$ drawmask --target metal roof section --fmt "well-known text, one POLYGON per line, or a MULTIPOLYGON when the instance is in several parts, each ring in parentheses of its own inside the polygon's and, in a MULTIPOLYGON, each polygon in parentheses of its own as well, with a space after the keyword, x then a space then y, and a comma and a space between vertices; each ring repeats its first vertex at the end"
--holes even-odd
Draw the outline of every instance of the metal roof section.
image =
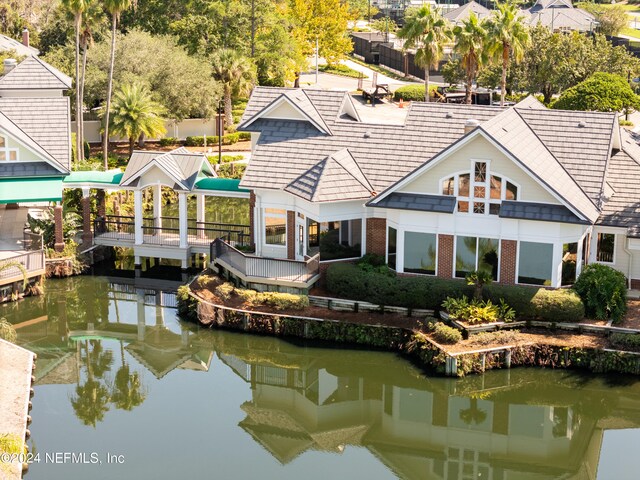
POLYGON ((313 202, 345 201, 346 200, 363 199, 371 197, 374 189, 351 154, 348 149, 343 149, 327 157, 309 169, 286 186, 284 190, 308 201, 313 202))
POLYGON ((116 186, 119 185, 124 174, 119 168, 106 171, 73 171, 63 179, 64 186, 68 186, 72 184, 97 184, 112 185, 116 186))
POLYGON ((8 73, 0 77, 0 90, 33 90, 54 89, 65 90, 72 88, 72 80, 71 78, 40 59, 36 56, 28 56, 8 73))
POLYGON ((581 219, 565 206, 530 202, 514 201, 509 201, 505 200, 501 202, 499 217, 503 218, 520 219, 552 222, 561 223, 584 224, 591 224, 588 221, 581 219))
POLYGON ((61 176, 65 174, 58 168, 55 168, 52 164, 45 162, 21 162, 0 162, 0 177, 7 178, 36 177, 42 177, 61 176))
POLYGON ((13 50, 20 56, 26 56, 39 55, 39 50, 35 48, 30 46, 28 47, 18 40, 9 37, 5 35, 0 35, 0 51, 8 51, 13 50))
POLYGON ((421 211, 439 213, 446 213, 453 214, 456 204, 456 198, 452 196, 440 195, 419 194, 399 192, 393 192, 377 203, 368 203, 367 206, 395 209, 421 211))

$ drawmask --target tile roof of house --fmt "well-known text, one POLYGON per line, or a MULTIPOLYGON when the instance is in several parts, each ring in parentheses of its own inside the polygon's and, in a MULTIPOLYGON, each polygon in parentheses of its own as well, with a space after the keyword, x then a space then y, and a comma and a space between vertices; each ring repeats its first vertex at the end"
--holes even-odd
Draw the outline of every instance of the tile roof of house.
POLYGON ((526 22, 533 26, 540 25, 556 30, 561 29, 567 29, 581 31, 590 31, 594 28, 595 17, 585 10, 578 8, 574 8, 569 0, 544 0, 538 2, 529 9, 521 11, 525 18, 526 22))
POLYGON ((454 213, 456 202, 456 197, 445 195, 418 194, 399 192, 393 192, 378 202, 370 206, 374 207, 378 207, 395 209, 424 211, 446 213, 454 213))
POLYGON ((587 222, 579 218, 565 206, 531 202, 513 201, 501 201, 499 216, 503 218, 523 219, 564 223, 586 224, 587 222))
MULTIPOLYGON (((308 122, 301 121, 261 118, 252 123, 247 130, 261 133, 240 186, 252 189, 284 189, 295 180, 313 174, 312 169, 336 152, 347 149, 376 192, 381 192, 425 164, 464 135, 464 125, 468 119, 476 119, 484 131, 518 158, 521 163, 561 198, 587 218, 595 221, 601 204, 606 170, 617 125, 615 113, 573 112, 547 109, 534 98, 528 98, 507 110, 496 107, 413 102, 403 125, 386 125, 343 120, 339 116, 347 92, 304 90, 331 130, 333 135, 323 135, 308 122)), ((245 122, 279 97, 282 89, 258 88, 253 94, 243 118, 245 122)))
POLYGON ((121 181, 121 185, 127 184, 136 185, 145 168, 149 165, 154 164, 162 170, 176 182, 173 188, 179 190, 192 190, 203 168, 209 170, 212 175, 214 175, 204 154, 190 152, 183 147, 167 152, 143 151, 134 151, 128 163, 123 177, 121 181))
POLYGON ((36 56, 28 56, 7 74, 0 77, 0 90, 17 90, 40 89, 59 89, 63 90, 70 89, 72 85, 72 79, 50 65, 40 59, 36 56))
POLYGON ((30 140, 26 141, 27 145, 31 144, 33 149, 42 148, 53 158, 63 171, 68 171, 70 167, 70 122, 69 97, 25 98, 11 97, 0 98, 0 112, 4 115, 23 132, 27 135, 30 140))
POLYGON ((615 152, 610 161, 607 171, 607 183, 611 186, 612 194, 604 205, 601 215, 597 223, 608 226, 623 227, 628 229, 628 235, 634 237, 640 237, 640 181, 640 148, 633 137, 629 132, 622 130, 621 135, 622 149, 615 152))
POLYGON ((33 47, 27 47, 21 42, 17 40, 4 35, 0 35, 0 51, 5 51, 14 50, 17 54, 21 56, 26 56, 37 55, 41 52, 33 47))
POLYGON ((471 13, 475 13, 478 18, 481 19, 488 17, 491 13, 491 11, 482 5, 472 0, 469 2, 442 15, 452 23, 458 23, 469 19, 471 13))
POLYGON ((343 149, 325 158, 288 184, 284 190, 311 202, 320 202, 363 199, 371 198, 374 189, 351 154, 348 149, 343 149))

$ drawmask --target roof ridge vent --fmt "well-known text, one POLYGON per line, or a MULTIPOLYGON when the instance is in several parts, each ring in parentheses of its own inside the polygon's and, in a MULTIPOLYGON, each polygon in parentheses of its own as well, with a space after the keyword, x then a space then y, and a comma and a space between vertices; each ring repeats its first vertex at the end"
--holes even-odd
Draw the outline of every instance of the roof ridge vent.
POLYGON ((581 128, 585 128, 587 125, 586 121, 582 120, 580 122, 579 120, 578 127, 581 128))
POLYGON ((364 138, 371 138, 372 134, 371 131, 367 130, 364 134, 364 138))
POLYGON ((466 134, 470 132, 480 125, 479 121, 475 119, 469 119, 465 121, 464 128, 464 133, 466 134))
POLYGON ((454 116, 453 112, 449 111, 448 111, 444 117, 449 119, 454 117, 454 116))

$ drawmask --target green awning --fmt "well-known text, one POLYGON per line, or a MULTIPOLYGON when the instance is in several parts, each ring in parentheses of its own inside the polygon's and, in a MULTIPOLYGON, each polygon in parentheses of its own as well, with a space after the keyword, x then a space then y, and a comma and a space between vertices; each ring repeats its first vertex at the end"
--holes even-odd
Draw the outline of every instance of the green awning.
POLYGON ((64 180, 64 184, 76 184, 80 183, 95 184, 102 184, 119 185, 124 173, 119 169, 112 169, 114 170, 102 171, 72 171, 64 180))
POLYGON ((4 179, 0 179, 0 204, 13 203, 38 202, 57 202, 62 200, 62 177, 53 178, 49 177, 32 177, 34 178, 4 179))
POLYGON ((217 178, 202 178, 196 182, 197 189, 217 191, 240 192, 247 193, 250 191, 239 187, 240 181, 239 179, 217 178))

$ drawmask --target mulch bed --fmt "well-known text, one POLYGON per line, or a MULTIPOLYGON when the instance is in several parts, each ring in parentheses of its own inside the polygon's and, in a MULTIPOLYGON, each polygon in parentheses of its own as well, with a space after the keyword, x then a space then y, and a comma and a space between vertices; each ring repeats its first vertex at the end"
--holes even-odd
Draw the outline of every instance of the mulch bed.
POLYGON ((626 328, 640 329, 640 300, 635 299, 633 300, 629 299, 627 303, 628 310, 621 324, 614 325, 626 328))
POLYGON ((404 328, 416 331, 421 331, 423 322, 417 318, 393 313, 359 312, 358 313, 333 310, 315 306, 310 306, 302 310, 285 309, 281 310, 265 305, 254 306, 246 302, 239 296, 232 294, 229 299, 222 299, 216 295, 215 288, 224 282, 217 277, 212 277, 209 281, 203 284, 195 281, 191 286, 193 293, 204 300, 218 305, 262 313, 308 317, 335 320, 351 323, 374 325, 381 325, 404 328))

